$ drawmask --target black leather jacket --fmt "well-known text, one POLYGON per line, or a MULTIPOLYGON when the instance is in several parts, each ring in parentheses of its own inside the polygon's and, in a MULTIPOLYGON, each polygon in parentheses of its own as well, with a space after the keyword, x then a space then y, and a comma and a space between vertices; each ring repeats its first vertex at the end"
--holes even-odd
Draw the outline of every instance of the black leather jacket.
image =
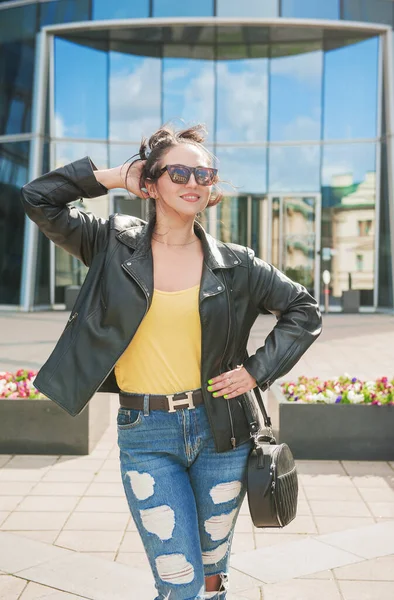
MULTIPOLYGON (((84 263, 89 269, 69 319, 53 351, 35 379, 36 388, 74 416, 80 413, 96 391, 119 392, 113 370, 115 364, 129 344, 151 304, 153 292, 153 264, 150 240, 152 225, 132 216, 116 214, 105 220, 66 205, 80 197, 95 198, 109 191, 96 180, 93 172, 97 168, 87 156, 41 176, 22 187, 22 203, 27 214, 48 238, 84 263)), ((256 257, 250 248, 234 244, 226 244, 212 238, 197 221, 194 230, 203 243, 204 260, 199 299, 199 307, 202 330, 201 386, 217 452, 223 452, 250 440, 246 418, 239 399, 214 398, 207 388, 207 380, 242 363, 263 390, 277 378, 287 373, 321 333, 321 314, 317 303, 304 287, 292 281, 277 269, 256 257), (246 351, 250 330, 260 312, 273 312, 279 319, 262 346, 249 358, 246 351)), ((252 394, 244 394, 248 404, 253 404, 252 394)))

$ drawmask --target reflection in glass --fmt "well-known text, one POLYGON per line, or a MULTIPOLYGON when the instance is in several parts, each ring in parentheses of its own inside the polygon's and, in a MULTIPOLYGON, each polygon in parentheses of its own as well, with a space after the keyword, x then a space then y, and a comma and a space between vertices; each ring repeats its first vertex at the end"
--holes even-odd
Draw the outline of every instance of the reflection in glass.
POLYGON ((220 142, 250 142, 267 140, 268 102, 268 58, 256 58, 254 59, 222 60, 217 62, 217 99, 216 140, 220 142))
POLYGON ((111 0, 109 3, 108 0, 93 0, 93 13, 92 18, 95 20, 128 18, 138 18, 149 17, 149 0, 140 0, 132 2, 129 0, 111 0))
POLYGON ((305 286, 310 293, 314 296, 315 280, 316 232, 316 197, 283 197, 282 217, 283 221, 282 226, 282 263, 280 268, 291 279, 305 286))
POLYGON ((35 49, 33 41, 23 41, 16 43, 10 43, 0 44, 0 135, 24 133, 31 131, 31 116, 32 94, 34 70, 34 53, 35 49))
MULTIPOLYGON (((51 167, 54 169, 84 157, 89 156, 98 169, 103 169, 108 168, 107 149, 107 145, 105 144, 82 142, 59 142, 54 144, 53 152, 54 158, 54 165, 51 167)), ((88 268, 61 248, 56 246, 55 249, 55 303, 64 303, 65 288, 70 285, 81 285, 85 278, 88 268)), ((87 212, 91 212, 98 217, 107 218, 109 213, 108 194, 97 198, 78 200, 68 205, 70 208, 74 206, 80 210, 87 212)))
POLYGON ((230 0, 217 0, 217 5, 216 12, 217 16, 228 17, 246 16, 251 17, 277 17, 279 13, 278 4, 278 0, 230 0))
POLYGON ((36 21, 37 9, 36 4, 31 4, 29 5, 16 7, 1 10, 0 27, 0 38, 1 44, 5 44, 7 42, 18 42, 29 39, 34 39, 36 31, 36 21))
POLYGON ((55 137, 92 138, 106 139, 108 133, 107 100, 107 90, 108 86, 107 67, 108 56, 105 52, 77 44, 60 38, 55 38, 55 137))
POLYGON ((321 1, 317 0, 282 0, 281 9, 281 16, 284 17, 310 18, 321 19, 340 19, 340 0, 327 0, 321 1))
POLYGON ((328 249, 325 261, 323 252, 322 269, 327 269, 331 271, 332 303, 339 304, 343 292, 352 289, 361 290, 361 305, 373 306, 375 239, 375 210, 376 190, 375 143, 366 144, 329 145, 324 148, 323 159, 323 210, 322 247, 328 249))
POLYGON ((220 186, 224 190, 225 194, 230 196, 238 194, 246 195, 251 194, 262 194, 266 192, 266 148, 262 147, 226 147, 218 146, 215 153, 218 160, 217 165, 221 182, 220 186))
POLYGON ((40 2, 40 27, 57 23, 63 23, 90 20, 90 0, 55 0, 48 2, 40 2))
POLYGON ((214 119, 214 63, 210 60, 171 58, 163 58, 163 122, 174 121, 176 126, 183 127, 198 123, 204 123, 208 131, 207 141, 213 137, 214 119))
POLYGON ((318 192, 320 189, 320 146, 314 145, 301 145, 299 146, 271 146, 269 152, 269 190, 272 192, 318 192))
POLYGON ((272 206, 271 213, 272 217, 271 228, 271 255, 270 262, 279 269, 280 261, 280 245, 281 233, 280 229, 281 215, 281 205, 279 197, 272 197, 272 206))
POLYGON ((392 0, 343 0, 343 18, 347 20, 362 21, 372 22, 393 25, 394 15, 394 5, 392 0))
POLYGON ((28 166, 29 142, 15 142, 11 143, 0 144, 0 304, 18 305, 20 301, 20 289, 24 236, 25 214, 20 199, 20 189, 28 180, 28 166))
POLYGON ((221 241, 237 243, 243 245, 248 245, 248 198, 244 196, 225 196, 217 206, 217 236, 221 241))
POLYGON ((190 17, 197 16, 213 16, 213 10, 214 0, 208 0, 189 1, 181 0, 153 0, 153 16, 156 17, 179 16, 177 17, 186 16, 190 17))
POLYGON ((122 140, 139 141, 143 135, 147 137, 157 130, 161 123, 161 63, 160 59, 114 52, 110 52, 109 58, 110 62, 109 97, 110 140, 122 140))
POLYGON ((323 53, 321 49, 316 50, 314 45, 310 51, 289 56, 282 56, 271 59, 270 129, 270 139, 274 141, 319 140, 321 136, 321 111, 323 60, 323 53))
POLYGON ((325 57, 324 106, 324 139, 341 139, 372 138, 376 136, 377 128, 377 88, 378 66, 378 38, 374 37, 348 46, 327 51, 325 57))

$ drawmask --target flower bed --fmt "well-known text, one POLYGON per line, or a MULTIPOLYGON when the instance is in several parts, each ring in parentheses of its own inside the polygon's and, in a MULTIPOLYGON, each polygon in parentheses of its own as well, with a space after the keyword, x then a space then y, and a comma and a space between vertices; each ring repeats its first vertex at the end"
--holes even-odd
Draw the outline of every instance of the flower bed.
POLYGON ((0 371, 0 454, 61 454, 68 455, 89 454, 94 448, 104 432, 110 424, 110 409, 109 394, 96 394, 79 414, 73 417, 57 404, 39 392, 34 386, 34 382, 37 372, 32 370, 20 369, 15 373, 0 371))
POLYGON ((299 377, 297 382, 285 382, 281 384, 281 390, 287 401, 303 403, 317 403, 321 402, 329 404, 368 404, 380 406, 387 405, 391 406, 394 405, 394 379, 390 380, 386 377, 382 377, 375 380, 364 381, 355 377, 351 378, 348 374, 340 377, 328 380, 323 380, 317 377, 310 378, 303 376, 299 377))
POLYGON ((16 373, 6 372, 0 372, 0 399, 8 398, 11 399, 21 398, 42 399, 47 398, 34 387, 34 381, 37 374, 37 371, 23 369, 19 369, 16 373))
POLYGON ((373 460, 394 461, 394 381, 383 376, 375 381, 365 381, 345 375, 331 380, 301 377, 297 380, 273 384, 266 397, 268 413, 271 418, 276 441, 287 443, 297 459, 346 460, 373 460))

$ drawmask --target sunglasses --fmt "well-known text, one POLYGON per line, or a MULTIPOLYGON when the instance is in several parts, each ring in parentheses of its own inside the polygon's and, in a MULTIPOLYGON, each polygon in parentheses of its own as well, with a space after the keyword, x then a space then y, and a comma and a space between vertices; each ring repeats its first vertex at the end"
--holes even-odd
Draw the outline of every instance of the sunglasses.
POLYGON ((197 185, 209 186, 215 183, 218 169, 205 167, 190 167, 179 164, 175 164, 173 165, 167 165, 160 170, 160 176, 166 171, 168 172, 169 176, 174 183, 185 184, 189 181, 191 175, 193 172, 197 185))

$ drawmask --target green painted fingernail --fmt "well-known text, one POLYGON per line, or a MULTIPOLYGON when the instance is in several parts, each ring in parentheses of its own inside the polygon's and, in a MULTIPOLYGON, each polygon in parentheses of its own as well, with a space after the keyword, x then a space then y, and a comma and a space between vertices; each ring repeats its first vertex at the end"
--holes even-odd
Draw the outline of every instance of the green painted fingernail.
POLYGON ((224 398, 227 399, 228 397, 228 395, 224 395, 224 398))
POLYGON ((214 391, 213 396, 216 397, 217 395, 216 391, 215 393, 214 391))
POLYGON ((208 391, 212 391, 213 387, 214 386, 208 386, 207 390, 208 388, 208 391))
POLYGON ((212 382, 212 379, 210 379, 209 381, 208 379, 208 384, 210 384, 211 386, 212 382))

